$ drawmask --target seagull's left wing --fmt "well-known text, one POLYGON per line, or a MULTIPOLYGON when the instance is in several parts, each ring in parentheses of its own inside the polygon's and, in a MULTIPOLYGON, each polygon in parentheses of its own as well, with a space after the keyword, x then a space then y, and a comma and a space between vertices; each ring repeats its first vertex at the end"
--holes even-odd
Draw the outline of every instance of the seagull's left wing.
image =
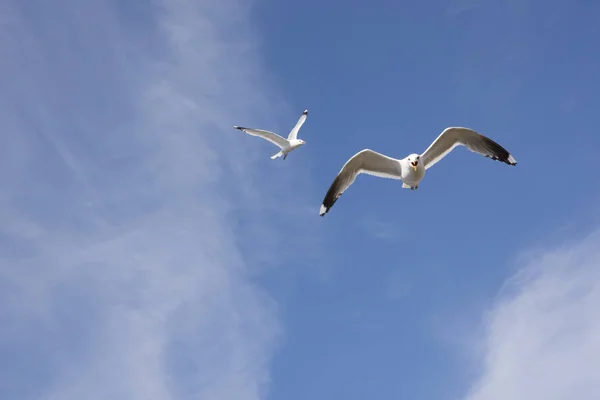
POLYGON ((296 139, 297 139, 297 135, 300 129, 306 120, 308 114, 308 110, 305 110, 301 116, 300 117, 296 124, 289 134, 287 139, 290 141, 296 139))
POLYGON ((426 169, 431 167, 443 158, 457 146, 462 145, 471 151, 492 159, 500 161, 513 166, 517 164, 515 158, 505 149, 500 145, 491 139, 484 136, 469 128, 457 127, 450 127, 445 129, 427 149, 421 156, 421 161, 426 169))
POLYGON ((260 137, 272 143, 281 148, 288 146, 288 141, 284 138, 272 132, 260 129, 257 129, 237 126, 233 126, 233 128, 237 129, 246 133, 250 135, 260 137))
POLYGON ((319 216, 324 216, 344 192, 355 180, 358 175, 362 173, 379 177, 401 180, 402 172, 400 161, 369 149, 364 149, 353 156, 346 162, 334 180, 327 192, 320 208, 319 216))

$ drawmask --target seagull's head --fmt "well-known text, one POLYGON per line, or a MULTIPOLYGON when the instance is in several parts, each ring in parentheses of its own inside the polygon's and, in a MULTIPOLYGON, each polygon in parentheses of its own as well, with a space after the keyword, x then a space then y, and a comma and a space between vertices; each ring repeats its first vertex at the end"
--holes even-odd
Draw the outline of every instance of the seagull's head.
POLYGON ((407 157, 410 164, 412 168, 416 171, 419 163, 420 161, 420 156, 417 154, 412 154, 407 157))
POLYGON ((297 139, 299 145, 304 145, 306 142, 305 141, 301 139, 297 139))

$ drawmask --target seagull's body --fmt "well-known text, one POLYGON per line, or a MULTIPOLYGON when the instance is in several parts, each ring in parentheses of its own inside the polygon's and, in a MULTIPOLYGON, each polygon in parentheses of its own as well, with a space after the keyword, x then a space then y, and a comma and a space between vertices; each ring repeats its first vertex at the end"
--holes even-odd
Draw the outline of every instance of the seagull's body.
POLYGON ((308 112, 306 109, 302 114, 294 127, 290 132, 287 139, 280 136, 275 133, 269 131, 258 129, 237 126, 233 126, 233 128, 240 130, 251 135, 260 137, 278 146, 281 150, 270 158, 275 159, 283 156, 284 161, 286 158, 288 153, 305 144, 305 140, 297 139, 297 134, 307 117, 308 112))
POLYGON ((404 188, 417 189, 427 170, 448 154, 457 146, 462 145, 471 151, 513 166, 518 163, 513 156, 499 144, 469 128, 457 127, 449 127, 444 130, 426 150, 423 154, 412 154, 402 159, 395 159, 369 149, 362 150, 349 159, 339 172, 329 189, 320 208, 320 216, 324 216, 348 187, 352 184, 358 175, 363 173, 380 177, 401 180, 404 188))

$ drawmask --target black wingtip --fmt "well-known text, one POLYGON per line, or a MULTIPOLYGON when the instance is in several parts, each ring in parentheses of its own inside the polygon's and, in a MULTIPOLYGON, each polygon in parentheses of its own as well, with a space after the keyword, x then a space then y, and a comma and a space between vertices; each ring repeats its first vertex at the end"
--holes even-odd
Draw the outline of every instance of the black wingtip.
POLYGON ((233 128, 240 130, 242 130, 246 129, 245 127, 237 126, 233 126, 233 128))
POLYGON ((330 208, 331 207, 326 207, 323 203, 320 208, 320 213, 318 214, 322 217, 324 217, 325 214, 327 214, 330 208))
POLYGON ((517 166, 517 161, 506 149, 490 138, 485 137, 489 150, 491 150, 492 155, 485 155, 490 159, 504 163, 511 166, 517 166))
POLYGON ((517 162, 516 161, 512 155, 510 153, 506 152, 506 155, 502 155, 502 157, 495 158, 497 159, 495 160, 500 161, 506 164, 511 166, 515 166, 517 162))
POLYGON ((308 110, 304 110, 303 115, 308 115, 308 110))
POLYGON ((339 192, 339 188, 341 183, 339 176, 338 176, 331 185, 326 194, 324 198, 321 206, 320 213, 325 214, 329 212, 329 211, 334 205, 342 194, 343 193, 338 193, 336 196, 336 192, 339 192))

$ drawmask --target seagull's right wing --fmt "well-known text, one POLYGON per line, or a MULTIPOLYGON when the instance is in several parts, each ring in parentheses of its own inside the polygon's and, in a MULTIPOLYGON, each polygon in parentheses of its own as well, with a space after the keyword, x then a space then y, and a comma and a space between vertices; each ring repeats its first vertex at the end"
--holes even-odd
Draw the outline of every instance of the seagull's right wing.
POLYGON ((297 135, 299 130, 306 120, 308 112, 308 110, 305 110, 290 133, 289 134, 287 139, 290 141, 296 139, 297 139, 297 135))
POLYGON ((421 161, 426 169, 429 169, 443 158, 457 146, 463 146, 472 152, 480 154, 491 159, 500 161, 509 165, 516 165, 517 161, 506 149, 491 139, 471 129, 462 127, 449 127, 442 132, 425 151, 421 156, 421 161))
POLYGON ((340 171, 329 189, 324 199, 320 209, 320 216, 324 216, 348 187, 351 185, 359 174, 363 173, 379 177, 401 180, 401 165, 399 160, 381 154, 369 149, 366 149, 359 152, 349 159, 340 171))
POLYGON ((237 129, 251 135, 260 137, 276 145, 281 148, 287 147, 288 141, 284 138, 272 132, 264 130, 243 127, 233 126, 233 128, 237 129))

